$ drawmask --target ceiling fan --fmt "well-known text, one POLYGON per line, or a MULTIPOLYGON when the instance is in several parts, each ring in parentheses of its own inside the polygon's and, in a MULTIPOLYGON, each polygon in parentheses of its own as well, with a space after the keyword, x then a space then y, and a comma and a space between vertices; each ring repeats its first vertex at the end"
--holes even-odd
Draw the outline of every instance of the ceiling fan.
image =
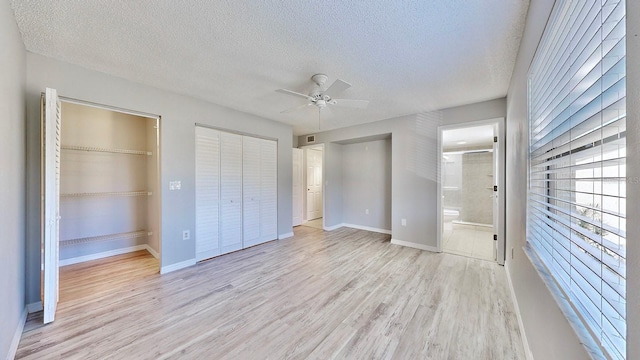
POLYGON ((278 89, 277 92, 297 97, 306 99, 308 103, 280 112, 287 113, 306 108, 310 106, 314 106, 319 109, 319 114, 332 115, 328 106, 334 106, 356 108, 365 108, 369 105, 369 100, 340 99, 333 98, 352 86, 349 83, 340 79, 335 80, 328 88, 324 86, 329 77, 324 74, 314 74, 311 78, 315 85, 308 95, 285 89, 278 89))

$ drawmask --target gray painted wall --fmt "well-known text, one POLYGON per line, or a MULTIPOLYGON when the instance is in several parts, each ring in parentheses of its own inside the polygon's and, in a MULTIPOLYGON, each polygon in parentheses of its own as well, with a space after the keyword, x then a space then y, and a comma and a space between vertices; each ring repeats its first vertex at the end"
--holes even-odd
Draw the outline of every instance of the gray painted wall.
POLYGON ((338 225, 343 222, 343 211, 342 207, 343 187, 342 183, 343 179, 342 171, 343 167, 342 145, 332 143, 328 143, 324 145, 323 159, 324 163, 323 168, 323 176, 325 184, 324 189, 324 195, 323 210, 324 218, 323 223, 324 227, 330 227, 338 225))
POLYGON ((527 157, 528 147, 527 73, 553 5, 553 1, 531 1, 524 34, 519 51, 507 98, 507 151, 506 212, 507 252, 506 267, 511 277, 529 346, 536 359, 587 359, 587 354, 562 312, 522 249, 526 242, 527 157), (512 248, 514 256, 510 258, 512 248))
POLYGON ((27 303, 39 302, 39 266, 40 208, 39 204, 40 154, 40 93, 47 87, 57 88, 59 95, 91 102, 158 115, 162 117, 160 126, 161 186, 161 265, 165 266, 191 260, 195 257, 195 240, 193 235, 188 241, 182 241, 182 230, 188 229, 195 234, 195 168, 194 123, 200 123, 223 129, 271 138, 278 139, 278 234, 285 234, 292 231, 291 193, 292 189, 292 130, 290 126, 188 97, 143 85, 31 53, 27 53, 27 229, 27 303), (168 191, 168 183, 173 180, 181 180, 183 189, 177 191, 168 191))
MULTIPOLYGON (((505 117, 506 113, 506 99, 498 99, 479 103, 415 115, 411 115, 319 133, 316 137, 316 144, 321 143, 330 144, 334 142, 392 133, 392 211, 391 222, 392 238, 434 248, 437 246, 437 175, 438 167, 437 130, 438 126, 505 117), (401 225, 402 219, 406 219, 406 226, 401 225)), ((342 205, 342 198, 335 198, 331 196, 325 196, 325 207, 332 208, 336 202, 342 205)), ((326 166, 324 175, 330 178, 332 172, 342 172, 342 169, 326 166)), ((301 136, 298 141, 301 146, 307 145, 305 136, 301 136)), ((336 194, 343 193, 334 189, 336 194)))
POLYGON ((343 223, 387 230, 391 230, 391 149, 392 139, 386 139, 352 144, 343 145, 343 166, 342 170, 343 178, 342 182, 343 186, 343 223), (369 209, 369 213, 367 215, 365 209, 369 209))
POLYGON ((12 340, 21 320, 25 305, 25 191, 25 77, 25 49, 8 1, 0 3, 0 142, 2 149, 0 153, 0 168, 2 172, 0 179, 0 202, 2 209, 0 220, 1 235, 0 240, 0 358, 7 358, 12 340))

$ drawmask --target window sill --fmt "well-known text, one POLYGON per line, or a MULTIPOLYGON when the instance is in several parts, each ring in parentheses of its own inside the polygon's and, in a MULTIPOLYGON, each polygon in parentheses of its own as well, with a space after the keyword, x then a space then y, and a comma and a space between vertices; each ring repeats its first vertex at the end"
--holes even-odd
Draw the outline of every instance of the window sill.
POLYGON ((522 248, 543 281, 578 337, 580 343, 584 346, 585 350, 592 359, 601 360, 610 359, 604 353, 598 342, 593 336, 581 319, 573 307, 570 300, 560 288, 532 247, 528 243, 522 248))

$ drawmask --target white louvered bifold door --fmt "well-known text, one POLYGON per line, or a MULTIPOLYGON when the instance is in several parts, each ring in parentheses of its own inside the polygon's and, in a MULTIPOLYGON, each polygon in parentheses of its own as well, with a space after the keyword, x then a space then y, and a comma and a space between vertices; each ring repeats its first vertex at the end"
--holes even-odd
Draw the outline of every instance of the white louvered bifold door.
POLYGON ((221 132, 221 214, 220 218, 221 238, 221 253, 226 253, 241 249, 243 248, 242 233, 242 170, 242 135, 221 132))
POLYGON ((220 254, 219 220, 220 212, 219 208, 220 204, 220 131, 201 127, 195 127, 196 163, 196 260, 200 261, 220 254))
POLYGON ((43 272, 43 323, 51 323, 54 319, 58 301, 59 275, 58 261, 59 257, 59 230, 60 158, 61 106, 55 89, 46 88, 44 103, 44 115, 42 132, 43 150, 43 201, 44 221, 42 225, 43 237, 43 262, 42 266, 43 272))
POLYGON ((292 151, 292 168, 293 166, 292 181, 293 186, 292 189, 292 198, 293 226, 297 226, 303 223, 303 193, 305 192, 303 186, 303 156, 304 150, 294 148, 292 151))
POLYGON ((261 242, 271 241, 278 238, 277 221, 277 215, 278 211, 277 206, 277 142, 270 140, 261 140, 261 179, 260 189, 261 193, 260 212, 260 236, 261 242))
POLYGON ((254 137, 244 136, 243 140, 243 238, 244 247, 248 247, 260 243, 260 229, 261 179, 261 144, 262 140, 254 137))

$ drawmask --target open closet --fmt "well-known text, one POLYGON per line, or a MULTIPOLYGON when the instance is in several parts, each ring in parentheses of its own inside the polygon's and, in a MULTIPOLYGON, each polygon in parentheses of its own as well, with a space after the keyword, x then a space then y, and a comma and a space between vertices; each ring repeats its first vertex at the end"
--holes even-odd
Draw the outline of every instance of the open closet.
POLYGON ((47 89, 42 98, 42 272, 42 295, 45 323, 54 321, 60 286, 59 267, 141 250, 146 250, 158 260, 160 253, 159 134, 159 116, 141 114, 66 98, 59 98, 55 89, 47 89))
POLYGON ((61 105, 60 212, 60 266, 146 248, 155 258, 159 256, 158 217, 158 202, 157 185, 158 181, 157 150, 158 119, 138 116, 112 110, 63 101, 61 105))
POLYGON ((195 126, 196 166, 196 260, 199 261, 273 240, 277 239, 277 141, 232 133, 200 126, 195 126))

